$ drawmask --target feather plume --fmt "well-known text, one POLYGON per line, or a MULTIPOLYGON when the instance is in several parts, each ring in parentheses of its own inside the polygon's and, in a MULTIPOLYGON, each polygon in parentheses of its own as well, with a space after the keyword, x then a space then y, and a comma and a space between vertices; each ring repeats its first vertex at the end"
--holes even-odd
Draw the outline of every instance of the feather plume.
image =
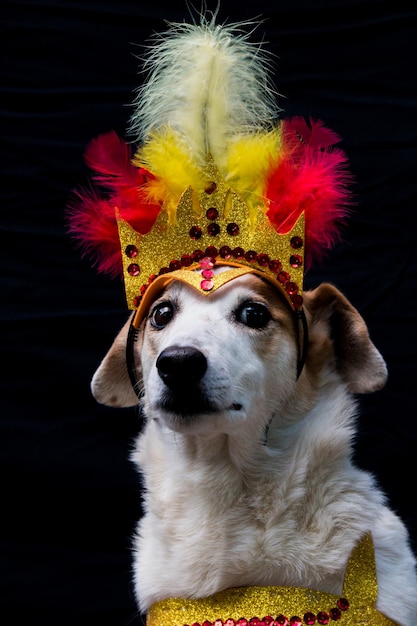
POLYGON ((310 120, 310 127, 304 119, 299 117, 282 121, 283 152, 275 163, 271 162, 271 169, 266 181, 265 194, 269 204, 267 215, 279 233, 286 233, 292 228, 303 211, 305 215, 306 267, 310 267, 313 261, 320 261, 326 252, 340 240, 340 226, 344 223, 349 211, 348 207, 350 196, 346 186, 352 179, 347 170, 347 158, 344 152, 333 145, 339 141, 339 136, 325 127, 321 121, 310 120))
POLYGON ((153 132, 147 142, 138 150, 132 162, 141 168, 151 169, 154 176, 153 180, 148 182, 146 192, 150 202, 164 202, 171 224, 174 219, 177 204, 181 195, 189 185, 198 193, 202 192, 207 181, 201 169, 197 167, 190 154, 190 150, 186 145, 179 143, 178 138, 169 128, 159 132, 153 132))
POLYGON ((211 20, 203 16, 200 24, 171 23, 167 31, 157 36, 154 44, 150 46, 143 68, 148 78, 138 91, 135 100, 136 107, 130 123, 130 132, 142 143, 153 131, 169 126, 191 146, 192 157, 203 164, 209 153, 220 168, 224 165, 225 151, 230 138, 262 129, 271 123, 279 111, 268 72, 269 60, 265 52, 256 44, 249 42, 249 34, 242 30, 245 25, 253 27, 254 23, 223 25, 215 25, 215 15, 211 20))
POLYGON ((99 272, 104 272, 113 277, 122 274, 122 265, 120 253, 120 243, 116 219, 115 208, 117 208, 121 216, 136 230, 142 234, 147 233, 153 225, 161 207, 160 203, 149 198, 147 187, 152 184, 154 177, 148 170, 132 166, 130 147, 112 131, 93 139, 86 148, 85 155, 86 162, 94 172, 92 179, 98 186, 77 190, 69 204, 68 211, 69 232, 77 239, 84 255, 92 257, 99 272))
POLYGON ((233 188, 245 199, 250 212, 257 211, 260 203, 263 201, 264 179, 269 170, 272 159, 276 160, 281 148, 281 136, 279 130, 275 130, 251 135, 241 136, 231 143, 228 151, 226 165, 227 172, 226 181, 233 188))

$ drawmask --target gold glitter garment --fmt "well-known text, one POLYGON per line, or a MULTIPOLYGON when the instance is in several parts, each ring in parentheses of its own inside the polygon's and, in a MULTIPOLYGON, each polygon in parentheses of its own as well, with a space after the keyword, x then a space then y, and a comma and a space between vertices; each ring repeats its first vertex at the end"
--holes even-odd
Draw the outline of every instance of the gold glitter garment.
MULTIPOLYGON (((346 572, 342 596, 304 588, 280 587, 244 587, 225 590, 207 598, 193 599, 170 598, 154 604, 151 608, 147 617, 147 626, 179 626, 199 624, 203 626, 287 626, 300 626, 304 624, 327 624, 336 620, 343 626, 386 626, 396 624, 379 612, 375 607, 378 589, 372 536, 368 533, 361 541, 352 553, 346 572)), ((398 616, 399 624, 402 616, 398 616)))

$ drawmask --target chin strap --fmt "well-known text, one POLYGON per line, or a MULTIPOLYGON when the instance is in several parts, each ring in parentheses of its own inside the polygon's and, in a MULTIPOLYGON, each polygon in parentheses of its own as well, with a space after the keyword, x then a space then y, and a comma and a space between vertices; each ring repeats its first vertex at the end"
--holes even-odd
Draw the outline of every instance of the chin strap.
POLYGON ((298 351, 297 374, 297 381, 301 373, 305 363, 307 355, 309 339, 308 328, 306 317, 304 312, 302 309, 296 311, 296 316, 298 327, 297 329, 298 333, 298 351))
POLYGON ((134 325, 134 317, 131 323, 129 329, 126 345, 126 361, 129 378, 132 385, 134 391, 136 395, 140 398, 140 387, 139 382, 137 378, 134 354, 134 350, 136 342, 138 337, 139 331, 134 325))

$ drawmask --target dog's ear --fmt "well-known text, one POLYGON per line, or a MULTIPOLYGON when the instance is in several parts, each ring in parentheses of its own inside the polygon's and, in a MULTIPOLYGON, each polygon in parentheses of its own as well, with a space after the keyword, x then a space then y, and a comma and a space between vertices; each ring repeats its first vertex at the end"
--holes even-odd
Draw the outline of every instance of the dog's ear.
MULTIPOLYGON (((126 359, 126 344, 131 320, 129 319, 116 337, 111 347, 99 366, 92 379, 91 384, 91 390, 94 397, 100 404, 115 407, 130 407, 138 404, 138 398, 133 389, 128 373, 126 359)), ((136 363, 137 378, 140 379, 140 365, 136 363)))
POLYGON ((370 339, 367 327, 360 314, 340 291, 332 285, 324 283, 314 290, 305 293, 305 308, 309 315, 310 337, 310 348, 318 353, 321 349, 325 349, 326 337, 330 339, 337 370, 352 393, 370 393, 383 387, 387 379, 387 369, 383 358, 370 339))

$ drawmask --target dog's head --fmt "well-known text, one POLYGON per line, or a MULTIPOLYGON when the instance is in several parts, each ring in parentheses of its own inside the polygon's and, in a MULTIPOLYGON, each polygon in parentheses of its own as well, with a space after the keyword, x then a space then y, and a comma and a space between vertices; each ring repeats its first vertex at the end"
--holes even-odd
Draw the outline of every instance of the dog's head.
MULTIPOLYGON (((305 294, 305 309, 309 330, 309 344, 307 358, 301 377, 297 380, 297 365, 299 346, 298 328, 294 315, 278 291, 268 282, 255 275, 248 274, 232 281, 208 297, 189 286, 174 280, 151 305, 141 325, 135 350, 137 374, 146 414, 173 430, 190 433, 234 432, 250 417, 261 422, 252 426, 258 431, 293 400, 296 389, 300 388, 304 404, 314 401, 314 393, 333 375, 353 393, 371 392, 383 387, 387 376, 385 363, 370 339, 365 323, 359 313, 335 287, 325 284, 305 294)), ((130 324, 128 320, 92 379, 92 392, 98 402, 112 406, 133 406, 139 401, 131 385, 126 364, 126 342, 130 324)))

